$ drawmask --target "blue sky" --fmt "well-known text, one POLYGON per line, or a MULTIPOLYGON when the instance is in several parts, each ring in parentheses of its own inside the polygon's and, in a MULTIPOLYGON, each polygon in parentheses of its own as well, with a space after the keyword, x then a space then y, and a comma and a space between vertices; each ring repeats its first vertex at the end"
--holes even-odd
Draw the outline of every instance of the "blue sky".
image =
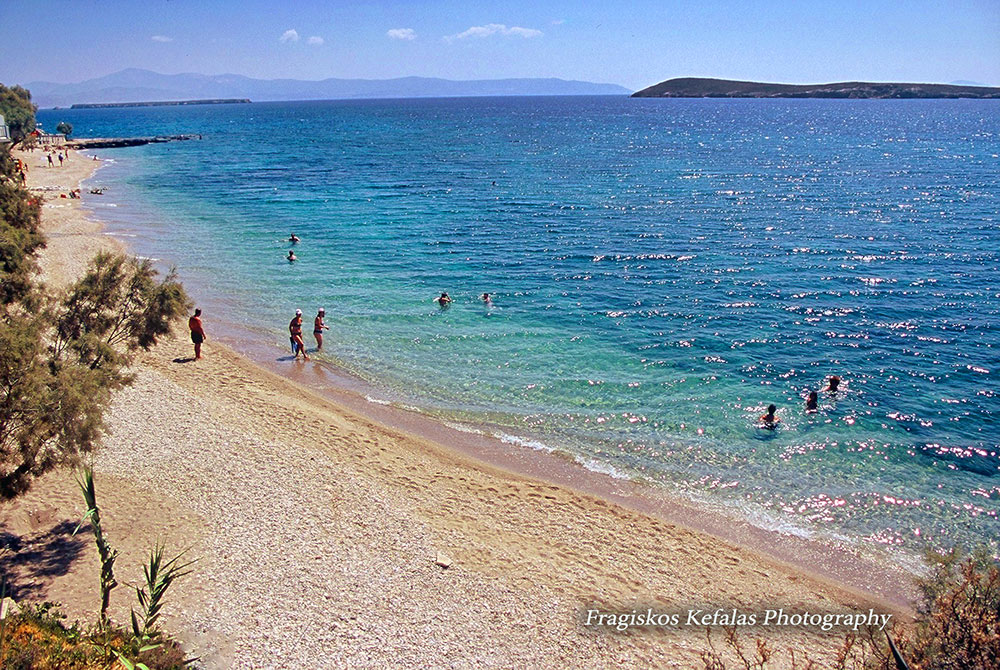
POLYGON ((904 1, 870 0, 680 1, 582 2, 527 0, 296 1, 147 0, 143 2, 91 0, 27 1, 3 9, 3 39, 0 43, 0 81, 7 84, 39 80, 74 82, 134 66, 164 72, 234 73, 263 78, 386 78, 412 75, 451 78, 553 77, 615 83, 636 89, 676 76, 701 76, 797 83, 855 80, 940 82, 965 79, 1000 86, 1000 0, 904 1))

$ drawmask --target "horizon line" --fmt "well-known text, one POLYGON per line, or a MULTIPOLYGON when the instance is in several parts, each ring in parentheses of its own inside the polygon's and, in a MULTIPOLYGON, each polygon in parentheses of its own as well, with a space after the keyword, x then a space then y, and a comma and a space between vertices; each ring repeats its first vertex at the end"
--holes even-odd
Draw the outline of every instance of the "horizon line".
POLYGON ((963 79, 955 79, 947 82, 939 81, 890 81, 868 80, 861 78, 845 78, 822 82, 814 81, 774 81, 759 79, 731 78, 715 75, 710 76, 682 75, 667 77, 647 86, 635 89, 616 82, 566 78, 557 76, 487 77, 483 78, 457 79, 433 75, 412 74, 380 78, 331 76, 319 79, 298 78, 290 76, 266 77, 258 77, 232 72, 226 72, 209 74, 202 72, 187 71, 177 72, 165 72, 137 67, 127 67, 111 72, 75 81, 56 81, 39 79, 23 84, 39 83, 63 85, 70 85, 132 71, 148 73, 163 76, 180 76, 189 75, 207 77, 219 77, 234 76, 259 81, 278 81, 283 80, 315 83, 333 80, 348 81, 383 82, 407 79, 431 79, 443 81, 465 83, 474 82, 530 80, 551 80, 617 86, 635 92, 656 84, 677 79, 700 79, 765 84, 798 85, 824 85, 846 83, 905 84, 970 86, 992 88, 1000 87, 1000 84, 986 83, 963 79))

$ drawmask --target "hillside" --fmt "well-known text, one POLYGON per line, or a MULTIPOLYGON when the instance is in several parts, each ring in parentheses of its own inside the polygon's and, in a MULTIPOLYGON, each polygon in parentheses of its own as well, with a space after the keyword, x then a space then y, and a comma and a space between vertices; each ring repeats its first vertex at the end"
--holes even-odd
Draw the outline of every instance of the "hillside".
POLYGON ((838 98, 871 99, 949 98, 1000 98, 1000 88, 980 86, 904 83, 845 82, 824 84, 792 85, 703 78, 678 78, 664 81, 636 92, 631 97, 676 97, 681 98, 704 97, 739 98, 838 98))
POLYGON ((563 95, 629 95, 629 89, 616 85, 547 78, 456 81, 436 78, 410 77, 382 80, 352 79, 297 80, 291 79, 256 79, 240 75, 164 74, 138 69, 128 69, 102 77, 71 84, 37 81, 26 84, 39 107, 69 106, 75 104, 161 101, 218 98, 247 98, 256 102, 273 101, 371 98, 563 95))

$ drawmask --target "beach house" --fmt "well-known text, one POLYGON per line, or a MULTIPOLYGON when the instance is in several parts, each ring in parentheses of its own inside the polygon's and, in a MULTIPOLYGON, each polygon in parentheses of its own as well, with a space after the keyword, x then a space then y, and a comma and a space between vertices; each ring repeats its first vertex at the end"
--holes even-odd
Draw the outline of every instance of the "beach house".
POLYGON ((0 114, 0 144, 10 143, 11 139, 8 127, 2 114, 0 114))
POLYGON ((63 145, 66 140, 66 134, 57 134, 46 133, 43 129, 37 128, 30 134, 34 139, 37 144, 44 147, 53 147, 63 145))

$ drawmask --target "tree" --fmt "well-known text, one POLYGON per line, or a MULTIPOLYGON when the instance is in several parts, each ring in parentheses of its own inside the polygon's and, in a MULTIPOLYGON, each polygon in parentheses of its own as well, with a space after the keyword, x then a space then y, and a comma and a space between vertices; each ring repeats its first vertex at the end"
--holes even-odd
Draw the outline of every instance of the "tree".
POLYGON ((72 353, 78 363, 96 370, 106 365, 121 366, 128 364, 130 352, 138 348, 147 350, 157 343, 157 339, 170 331, 171 323, 187 309, 187 298, 174 273, 170 273, 162 283, 155 280, 157 274, 150 261, 101 251, 92 259, 86 273, 72 288, 56 318, 57 334, 53 349, 59 354, 72 353))
MULTIPOLYGON (((15 175, 15 164, 8 152, 0 152, 0 499, 13 497, 26 490, 34 478, 61 464, 73 464, 98 444, 103 428, 103 416, 115 390, 131 382, 125 370, 137 348, 148 349, 171 330, 171 325, 187 308, 187 297, 173 272, 160 281, 150 263, 120 254, 99 254, 91 262, 84 276, 61 295, 49 293, 35 280, 37 252, 44 246, 38 198, 24 189, 15 175)), ((26 90, 16 88, 0 90, 0 97, 22 90, 21 100, 31 100, 26 90)))
POLYGON ((23 141, 36 128, 35 113, 38 107, 31 102, 31 95, 29 91, 19 86, 7 87, 0 83, 0 111, 9 127, 12 142, 10 148, 23 141))
POLYGON ((73 127, 70 123, 64 121, 59 123, 56 127, 56 132, 68 136, 72 135, 73 127))
POLYGON ((40 209, 38 200, 22 187, 19 179, 15 178, 15 162, 8 153, 0 151, 0 306, 27 301, 34 290, 32 274, 37 270, 34 255, 44 244, 44 239, 39 229, 40 221, 40 209))
POLYGON ((101 253, 93 259, 85 275, 59 301, 48 295, 35 315, 19 305, 8 305, 0 327, 0 498, 11 498, 25 491, 35 478, 59 465, 72 465, 97 446, 104 426, 103 416, 114 392, 132 381, 125 369, 137 349, 149 349, 170 330, 171 324, 187 309, 188 299, 173 273, 160 281, 148 262, 118 254, 101 253))

